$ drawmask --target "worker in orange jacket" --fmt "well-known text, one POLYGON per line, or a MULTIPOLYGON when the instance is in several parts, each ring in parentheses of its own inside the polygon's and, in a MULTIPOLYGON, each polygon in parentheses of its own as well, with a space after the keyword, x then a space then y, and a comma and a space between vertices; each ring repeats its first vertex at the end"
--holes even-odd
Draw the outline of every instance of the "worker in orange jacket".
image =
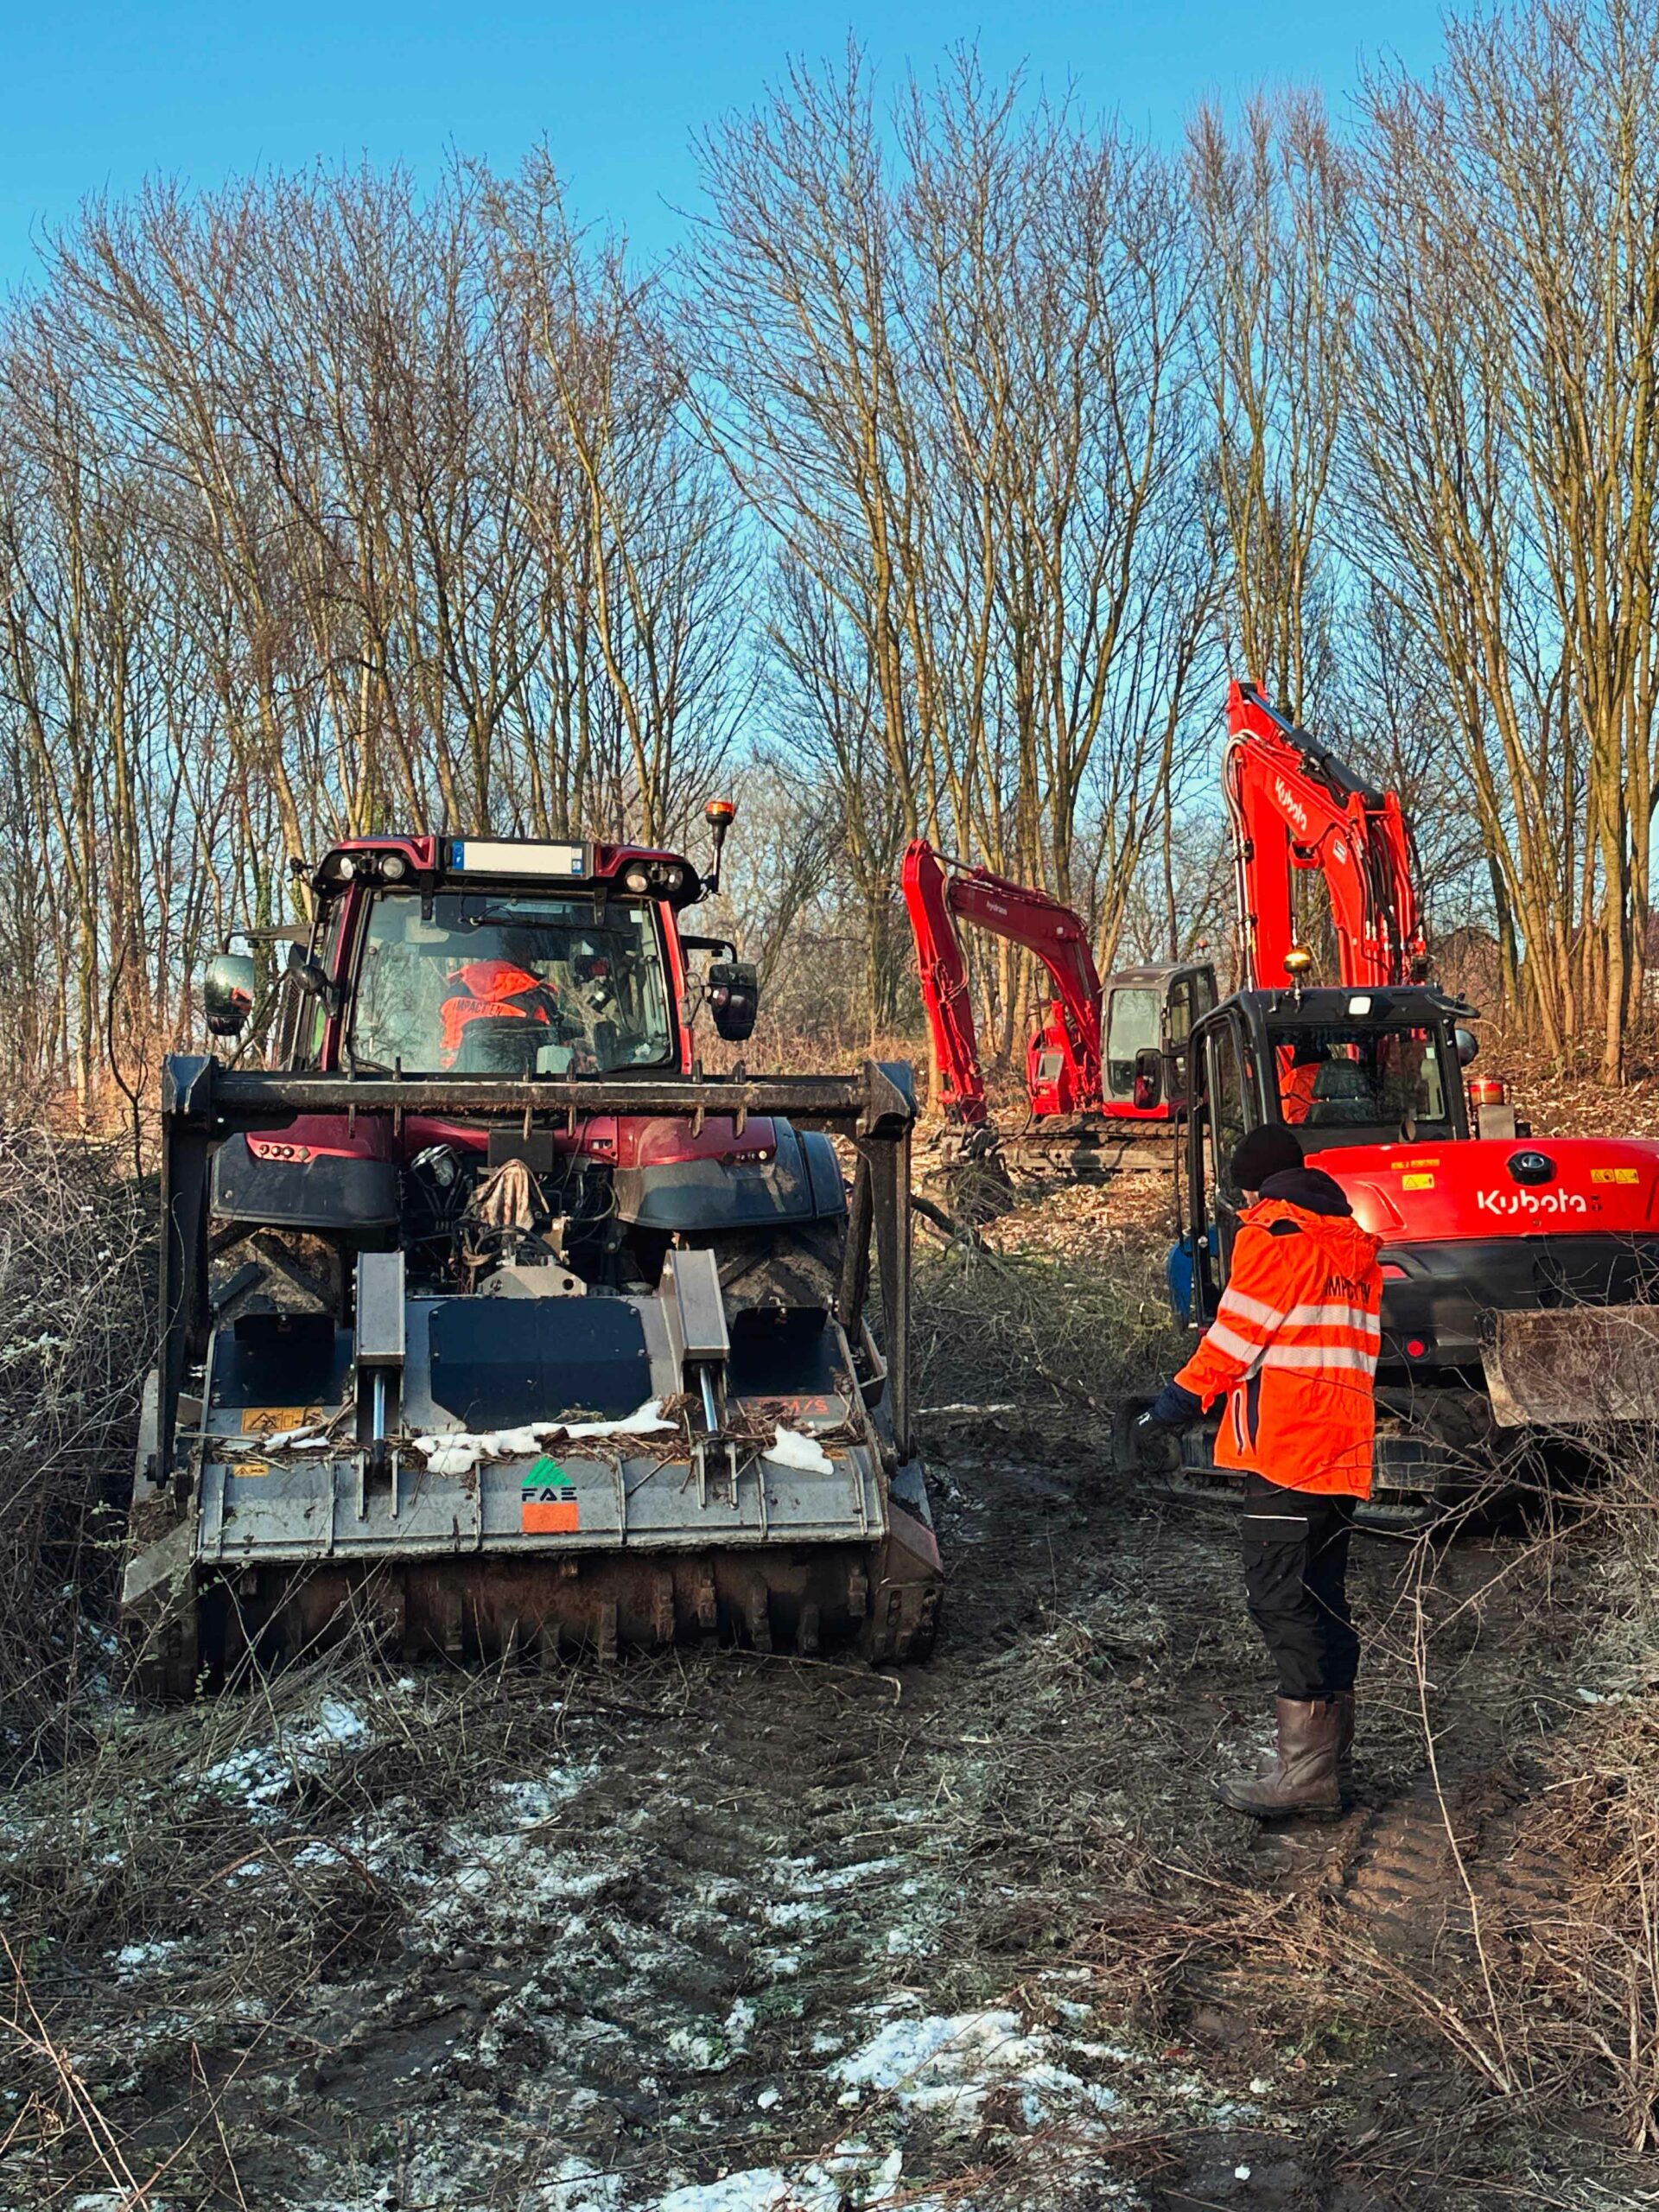
POLYGON ((1358 1227, 1344 1192, 1327 1173, 1305 1166, 1297 1135, 1278 1122, 1250 1131, 1232 1154, 1231 1179, 1240 1192, 1261 1194, 1240 1217, 1227 1285, 1199 1347, 1142 1419, 1150 1427, 1180 1427, 1225 1395, 1215 1459, 1244 1475, 1243 1550, 1248 1606, 1277 1665, 1277 1745, 1271 1764, 1256 1776, 1223 1779, 1218 1790, 1228 1805, 1261 1818, 1340 1809, 1340 1776, 1351 1746, 1358 1648, 1346 1595, 1346 1571, 1354 1504, 1370 1492, 1382 1287, 1377 1238, 1358 1227))

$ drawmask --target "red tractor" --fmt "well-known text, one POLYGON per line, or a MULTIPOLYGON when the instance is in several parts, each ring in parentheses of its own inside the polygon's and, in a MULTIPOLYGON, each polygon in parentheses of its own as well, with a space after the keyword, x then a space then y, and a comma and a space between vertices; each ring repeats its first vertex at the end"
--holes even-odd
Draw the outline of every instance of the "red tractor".
POLYGON ((247 1040, 232 1060, 175 1055, 163 1072, 162 1332, 139 1454, 123 1614, 151 1683, 164 1690, 304 1647, 355 1618, 408 1650, 505 1653, 664 1639, 685 1630, 809 1650, 841 1638, 885 1661, 921 1654, 931 1640, 942 1578, 908 1408, 910 1071, 872 1063, 849 1077, 704 1076, 695 1035, 702 1012, 734 1044, 753 1028, 757 977, 726 941, 685 933, 681 918, 714 884, 730 807, 715 807, 715 867, 706 877, 681 854, 603 843, 411 835, 344 840, 310 874, 315 918, 262 1006, 252 957, 221 957, 207 980, 209 1029, 247 1040), (854 1163, 850 1199, 834 1138, 854 1163))

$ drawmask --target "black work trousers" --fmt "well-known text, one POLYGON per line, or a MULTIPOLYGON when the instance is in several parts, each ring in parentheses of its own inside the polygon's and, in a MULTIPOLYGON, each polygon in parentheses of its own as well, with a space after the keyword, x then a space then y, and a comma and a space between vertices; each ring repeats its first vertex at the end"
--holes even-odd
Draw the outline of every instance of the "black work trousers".
POLYGON ((1253 1473, 1247 1475, 1241 1525, 1248 1609, 1276 1663, 1279 1696, 1300 1700, 1328 1699, 1354 1688, 1360 1649, 1346 1596, 1346 1573, 1355 1501, 1351 1497, 1295 1491, 1253 1473))

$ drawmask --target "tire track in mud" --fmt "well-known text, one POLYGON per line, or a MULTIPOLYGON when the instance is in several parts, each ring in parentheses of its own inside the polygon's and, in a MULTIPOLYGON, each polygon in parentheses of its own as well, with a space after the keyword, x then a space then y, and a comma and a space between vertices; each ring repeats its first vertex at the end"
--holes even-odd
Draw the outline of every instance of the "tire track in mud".
MULTIPOLYGON (((486 2202, 516 2203, 552 2173, 601 2177, 599 2202, 648 2202, 683 2168, 760 2164, 783 2120, 810 2146, 837 2133, 839 2085, 829 2069, 868 2026, 861 2017, 933 1954, 944 1910, 942 1868, 925 1850, 924 1809, 859 1753, 860 1717, 892 1701, 885 1682, 739 1659, 693 1676, 689 1702, 621 1735, 579 1710, 567 1730, 565 1773, 582 1777, 566 1802, 543 1816, 534 1776, 503 1785, 504 1803, 440 1830, 437 1853, 418 1833, 358 1839, 378 1879, 404 1883, 413 1917, 413 1967, 383 1989, 365 2018, 319 2019, 304 2024, 325 2040, 340 2033, 340 2065, 295 2113, 312 2142, 333 2137, 339 2154, 306 2158, 321 2183, 353 2158, 385 2161, 371 2145, 389 2108, 419 2109, 421 2148, 403 2152, 412 2202, 450 2202, 457 2177, 470 2170, 486 2202)), ((307 2206, 334 2202, 285 2188, 277 2201, 307 2206)))

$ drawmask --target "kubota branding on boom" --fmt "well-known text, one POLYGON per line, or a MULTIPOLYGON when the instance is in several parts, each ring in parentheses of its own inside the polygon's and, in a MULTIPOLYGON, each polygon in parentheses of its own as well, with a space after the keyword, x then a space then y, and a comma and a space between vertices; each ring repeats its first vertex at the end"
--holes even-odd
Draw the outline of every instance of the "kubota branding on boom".
POLYGON ((1294 822, 1300 830, 1306 836, 1308 829, 1308 819, 1306 808, 1282 779, 1275 776, 1274 786, 1275 797, 1287 816, 1294 822))

